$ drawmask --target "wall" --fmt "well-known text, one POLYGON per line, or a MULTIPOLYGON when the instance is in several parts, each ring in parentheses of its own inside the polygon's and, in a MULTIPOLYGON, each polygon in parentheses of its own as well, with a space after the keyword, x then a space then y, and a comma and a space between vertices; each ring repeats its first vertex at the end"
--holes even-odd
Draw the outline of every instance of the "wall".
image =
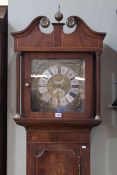
POLYGON ((116 91, 112 83, 117 75, 117 41, 117 17, 116 12, 117 4, 116 0, 87 0, 74 0, 70 1, 66 0, 28 0, 9 0, 9 40, 8 38, 9 46, 9 50, 8 73, 8 164, 7 175, 26 175, 25 158, 26 147, 25 138, 25 131, 23 127, 17 126, 13 120, 13 118, 15 115, 15 93, 16 89, 15 80, 16 76, 15 63, 15 54, 13 50, 13 39, 10 34, 12 32, 24 29, 31 21, 34 17, 41 15, 45 15, 51 19, 51 21, 54 21, 54 15, 58 8, 58 4, 61 3, 61 10, 64 14, 64 20, 71 15, 75 15, 79 16, 94 30, 108 33, 104 41, 104 49, 101 61, 101 114, 103 118, 102 124, 98 127, 93 129, 91 133, 92 144, 91 145, 91 175, 116 175, 117 149, 117 111, 108 108, 108 104, 110 104, 114 98, 116 91))
POLYGON ((0 0, 0 5, 8 5, 8 0, 0 0))

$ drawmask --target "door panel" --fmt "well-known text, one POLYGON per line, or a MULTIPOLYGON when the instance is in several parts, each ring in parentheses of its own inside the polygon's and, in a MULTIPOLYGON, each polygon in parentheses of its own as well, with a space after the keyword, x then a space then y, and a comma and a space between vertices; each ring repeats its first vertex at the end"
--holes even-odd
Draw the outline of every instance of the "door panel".
POLYGON ((36 157, 36 175, 68 175, 74 175, 78 174, 78 164, 79 164, 78 160, 79 160, 77 156, 76 156, 72 150, 48 150, 44 149, 46 150, 42 150, 40 154, 37 156, 36 157))
POLYGON ((52 143, 48 144, 38 143, 30 143, 29 142, 27 152, 28 150, 27 161, 27 167, 28 167, 27 171, 27 175, 89 175, 90 173, 90 148, 89 144, 83 144, 85 145, 74 143, 66 143, 68 144, 62 143, 52 143))

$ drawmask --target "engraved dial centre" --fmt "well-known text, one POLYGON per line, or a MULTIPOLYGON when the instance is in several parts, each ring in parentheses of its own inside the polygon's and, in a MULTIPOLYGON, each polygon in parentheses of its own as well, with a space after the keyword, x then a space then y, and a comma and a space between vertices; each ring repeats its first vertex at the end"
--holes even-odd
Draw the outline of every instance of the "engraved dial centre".
POLYGON ((69 91, 70 89, 70 83, 69 79, 65 76, 61 74, 59 74, 52 76, 49 80, 47 86, 48 91, 51 95, 52 96, 57 98, 58 96, 61 97, 65 96, 69 91))

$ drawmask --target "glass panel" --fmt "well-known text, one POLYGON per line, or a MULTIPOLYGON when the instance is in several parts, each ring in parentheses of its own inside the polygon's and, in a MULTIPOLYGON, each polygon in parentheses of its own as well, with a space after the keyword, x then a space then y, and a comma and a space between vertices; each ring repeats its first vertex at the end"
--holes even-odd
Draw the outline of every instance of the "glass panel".
POLYGON ((34 59, 32 60, 31 71, 31 111, 36 112, 59 112, 83 112, 84 110, 85 87, 85 64, 84 60, 80 59, 48 59, 50 60, 44 59, 34 59))

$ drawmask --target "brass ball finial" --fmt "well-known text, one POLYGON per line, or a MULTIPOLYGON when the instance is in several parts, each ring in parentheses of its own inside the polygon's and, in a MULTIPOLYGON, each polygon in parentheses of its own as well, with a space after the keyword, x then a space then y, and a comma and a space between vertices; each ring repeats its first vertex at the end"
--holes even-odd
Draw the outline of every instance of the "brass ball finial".
POLYGON ((43 17, 40 22, 40 25, 44 28, 45 28, 49 27, 50 23, 50 21, 47 17, 43 17))
POLYGON ((77 23, 76 19, 75 18, 71 16, 72 17, 68 17, 66 23, 66 24, 69 28, 73 28, 77 23))
POLYGON ((59 22, 63 19, 63 15, 60 11, 60 5, 59 3, 58 10, 58 11, 55 15, 55 19, 59 22))

